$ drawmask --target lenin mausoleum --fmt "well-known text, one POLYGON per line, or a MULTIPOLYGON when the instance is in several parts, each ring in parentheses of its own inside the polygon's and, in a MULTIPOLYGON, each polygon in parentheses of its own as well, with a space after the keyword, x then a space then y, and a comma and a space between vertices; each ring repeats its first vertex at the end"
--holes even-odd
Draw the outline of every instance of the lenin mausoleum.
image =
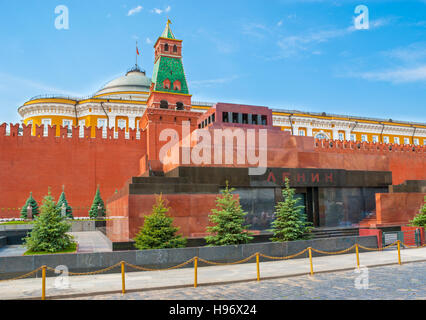
POLYGON ((155 44, 155 63, 151 80, 137 65, 120 78, 114 79, 90 97, 80 98, 57 96, 40 96, 31 99, 18 108, 23 123, 0 126, 0 179, 0 218, 18 218, 29 193, 40 203, 50 186, 56 200, 64 187, 75 217, 86 217, 98 185, 107 206, 107 235, 114 244, 130 243, 144 221, 144 216, 150 214, 156 195, 162 194, 167 201, 175 224, 183 235, 190 238, 204 237, 216 199, 228 181, 238 195, 253 231, 263 235, 270 227, 276 202, 281 200, 285 178, 289 178, 304 206, 308 219, 319 229, 389 228, 405 225, 418 213, 426 195, 426 124, 418 123, 286 110, 275 110, 267 107, 221 103, 205 103, 192 101, 182 62, 182 41, 174 37, 169 22, 155 44))

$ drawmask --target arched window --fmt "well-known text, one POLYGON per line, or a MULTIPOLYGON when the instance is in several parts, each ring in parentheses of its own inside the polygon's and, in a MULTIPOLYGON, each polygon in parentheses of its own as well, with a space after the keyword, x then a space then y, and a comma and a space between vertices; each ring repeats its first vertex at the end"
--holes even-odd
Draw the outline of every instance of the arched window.
POLYGON ((165 100, 161 100, 160 103, 160 108, 164 109, 168 109, 168 102, 165 100))
POLYGON ((177 53, 177 47, 175 44, 173 47, 173 53, 177 53))
POLYGON ((327 135, 324 133, 318 133, 315 137, 316 139, 327 140, 329 139, 327 135))
POLYGON ((176 91, 180 91, 181 89, 181 82, 179 80, 175 80, 177 81, 174 81, 173 85, 173 89, 176 91))
POLYGON ((164 51, 169 51, 169 45, 166 43, 164 46, 164 51))
POLYGON ((163 88, 166 89, 170 89, 171 87, 171 81, 169 79, 165 79, 167 80, 164 80, 163 84, 163 88))
POLYGON ((181 102, 177 102, 176 106, 176 110, 184 110, 184 104, 181 102))

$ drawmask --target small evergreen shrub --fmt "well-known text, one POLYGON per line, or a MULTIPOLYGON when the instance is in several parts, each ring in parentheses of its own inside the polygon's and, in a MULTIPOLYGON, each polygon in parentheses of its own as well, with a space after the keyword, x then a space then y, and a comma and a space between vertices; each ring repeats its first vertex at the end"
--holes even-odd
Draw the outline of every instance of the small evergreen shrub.
POLYGON ((135 238, 135 247, 140 250, 176 248, 184 248, 186 245, 186 238, 184 238, 180 235, 176 234, 180 228, 172 226, 173 218, 167 215, 170 208, 166 207, 165 202, 161 195, 156 197, 156 202, 153 207, 152 214, 145 217, 143 226, 141 227, 139 232, 135 238))
POLYGON ((209 246, 220 246, 244 244, 249 243, 253 238, 247 230, 250 226, 244 224, 247 213, 243 211, 238 198, 235 198, 232 193, 235 189, 230 189, 227 181, 225 189, 221 191, 221 195, 216 200, 216 205, 217 209, 212 209, 212 215, 209 215, 209 219, 213 226, 207 227, 207 231, 212 235, 205 237, 206 241, 209 246))

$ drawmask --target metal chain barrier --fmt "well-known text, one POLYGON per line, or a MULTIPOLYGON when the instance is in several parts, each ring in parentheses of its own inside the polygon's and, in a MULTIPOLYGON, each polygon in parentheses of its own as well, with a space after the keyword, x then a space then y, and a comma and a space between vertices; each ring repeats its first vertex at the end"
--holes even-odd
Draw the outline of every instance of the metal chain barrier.
POLYGON ((176 266, 171 267, 162 269, 152 269, 144 267, 142 267, 131 264, 127 262, 125 262, 125 264, 132 268, 143 271, 164 271, 176 269, 180 268, 194 261, 195 257, 187 261, 176 266))
MULTIPOLYGON (((82 273, 68 272, 68 275, 72 276, 76 276, 93 275, 100 274, 111 270, 121 265, 121 262, 118 263, 114 265, 97 271, 82 273)), ((46 267, 46 269, 51 271, 55 272, 55 269, 50 267, 46 267)))
POLYGON ((398 243, 398 241, 395 242, 387 246, 380 248, 371 248, 365 247, 361 245, 359 245, 359 248, 361 248, 365 250, 372 251, 383 251, 383 250, 397 245, 398 243))
POLYGON ((259 255, 261 256, 268 259, 277 260, 286 260, 299 256, 303 254, 309 250, 309 248, 306 248, 306 249, 296 254, 284 257, 274 257, 262 254, 259 255))
POLYGON ((242 260, 230 263, 222 263, 209 261, 201 258, 198 258, 199 261, 211 265, 234 265, 244 263, 256 257, 257 253, 256 253, 242 260))
POLYGON ((32 271, 28 273, 14 278, 8 279, 0 280, 0 282, 4 282, 18 280, 26 278, 36 273, 44 267, 39 267, 39 268, 32 271))
POLYGON ((319 250, 312 248, 312 251, 322 254, 331 255, 335 255, 342 254, 348 252, 352 250, 357 246, 355 245, 353 245, 353 246, 347 249, 335 252, 328 252, 319 250))

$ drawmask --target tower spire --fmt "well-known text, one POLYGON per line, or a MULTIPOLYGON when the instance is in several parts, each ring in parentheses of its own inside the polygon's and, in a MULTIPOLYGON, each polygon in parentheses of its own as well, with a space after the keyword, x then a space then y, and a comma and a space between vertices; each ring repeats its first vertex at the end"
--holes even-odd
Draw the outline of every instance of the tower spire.
POLYGON ((170 24, 172 24, 171 20, 169 19, 167 19, 166 27, 161 36, 162 38, 175 39, 175 37, 171 29, 170 24))

